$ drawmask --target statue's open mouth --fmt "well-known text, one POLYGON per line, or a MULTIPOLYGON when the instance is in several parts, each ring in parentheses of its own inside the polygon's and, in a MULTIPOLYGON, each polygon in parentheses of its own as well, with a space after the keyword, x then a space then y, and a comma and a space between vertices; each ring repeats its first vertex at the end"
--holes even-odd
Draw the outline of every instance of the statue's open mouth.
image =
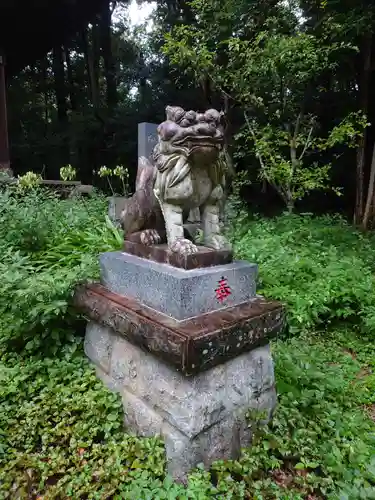
POLYGON ((190 143, 187 145, 189 150, 190 154, 192 154, 198 151, 210 151, 208 150, 216 151, 220 151, 222 147, 223 146, 219 143, 214 144, 212 143, 204 143, 194 144, 190 143))
POLYGON ((178 145, 190 148, 189 149, 201 147, 210 148, 216 148, 222 144, 223 140, 222 134, 214 136, 198 136, 192 135, 186 136, 178 141, 174 141, 174 145, 178 145))

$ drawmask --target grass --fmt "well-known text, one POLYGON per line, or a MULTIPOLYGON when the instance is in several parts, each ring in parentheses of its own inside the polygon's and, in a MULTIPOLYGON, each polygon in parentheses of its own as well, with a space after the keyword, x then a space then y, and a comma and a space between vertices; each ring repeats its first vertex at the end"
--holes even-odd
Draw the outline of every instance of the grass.
POLYGON ((375 261, 373 237, 356 232, 339 218, 283 216, 272 220, 243 219, 232 229, 237 255, 260 264, 260 288, 265 295, 283 300, 288 306, 289 329, 285 338, 273 342, 279 405, 273 421, 256 433, 252 447, 244 451, 240 460, 215 463, 209 472, 199 469, 191 473, 187 487, 176 484, 166 476, 163 444, 158 438, 140 439, 124 434, 122 427, 122 406, 118 397, 105 389, 86 360, 82 350, 83 322, 70 307, 70 297, 76 283, 83 279, 97 277, 96 257, 99 252, 118 247, 122 235, 105 219, 105 201, 99 197, 87 202, 79 199, 62 201, 40 193, 31 193, 20 199, 7 191, 0 195, 0 250, 2 254, 0 299, 0 498, 61 499, 243 499, 375 499, 375 374, 373 266, 375 261))

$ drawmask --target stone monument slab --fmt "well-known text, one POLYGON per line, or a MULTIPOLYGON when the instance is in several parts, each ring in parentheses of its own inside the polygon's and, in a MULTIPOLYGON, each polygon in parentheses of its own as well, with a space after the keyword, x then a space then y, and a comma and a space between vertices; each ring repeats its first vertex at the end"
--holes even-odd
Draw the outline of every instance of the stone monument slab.
POLYGON ((138 124, 138 158, 143 157, 150 159, 152 155, 153 150, 158 141, 158 136, 157 131, 158 125, 153 123, 143 122, 138 124))

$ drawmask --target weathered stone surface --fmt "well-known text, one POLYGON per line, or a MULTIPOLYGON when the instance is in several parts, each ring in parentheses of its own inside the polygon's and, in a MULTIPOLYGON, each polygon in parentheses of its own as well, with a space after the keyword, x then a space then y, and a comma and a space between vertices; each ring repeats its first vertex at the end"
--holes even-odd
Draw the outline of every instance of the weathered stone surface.
MULTIPOLYGON (((125 415, 125 426, 137 435, 144 436, 160 435, 164 440, 168 465, 168 473, 176 480, 184 482, 189 471, 201 463, 208 467, 216 460, 225 459, 238 459, 243 448, 251 444, 251 431, 245 417, 245 410, 239 415, 230 416, 214 425, 191 440, 176 428, 169 424, 166 420, 143 401, 124 389, 123 394, 123 400, 125 415)), ((273 407, 275 403, 275 391, 270 389, 261 399, 261 403, 265 408, 273 407)))
POLYGON ((108 215, 111 220, 116 224, 120 224, 121 222, 121 214, 124 209, 126 201, 126 197, 122 196, 122 197, 111 196, 108 201, 109 202, 108 211, 108 215))
POLYGON ((101 278, 102 284, 112 292, 134 299, 160 312, 178 320, 182 320, 245 303, 256 296, 256 286, 257 266, 243 261, 236 261, 225 265, 199 269, 185 270, 172 267, 168 265, 150 261, 136 256, 121 252, 106 252, 100 256, 101 278), (221 279, 225 279, 231 293, 220 301, 217 296, 217 290, 221 279))
POLYGON ((213 250, 200 245, 197 246, 198 252, 191 254, 180 254, 170 251, 167 244, 155 245, 146 245, 127 240, 124 241, 124 249, 126 253, 156 262, 163 263, 186 270, 224 265, 232 262, 233 259, 232 252, 227 250, 213 250))
POLYGON ((157 130, 158 124, 150 123, 146 122, 138 123, 138 158, 143 157, 150 159, 152 155, 153 150, 158 141, 158 137, 157 130))
POLYGON ((160 217, 162 213, 168 246, 171 251, 181 255, 195 253, 198 249, 193 242, 184 236, 184 224, 191 211, 199 212, 202 222, 204 245, 215 250, 231 250, 231 244, 222 233, 219 218, 220 206, 223 206, 226 167, 222 151, 224 143, 224 134, 221 113, 214 109, 199 113, 191 110, 187 111, 179 107, 166 106, 166 120, 157 127, 158 141, 153 149, 152 162, 150 156, 151 149, 154 145, 155 126, 151 124, 139 124, 139 166, 135 192, 125 205, 122 217, 122 222, 126 238, 133 233, 138 233, 139 241, 150 245, 164 243, 160 230, 160 217))
POLYGON ((183 321, 173 319, 133 300, 111 292, 99 284, 91 284, 78 289, 75 296, 75 304, 89 317, 95 321, 111 328, 117 333, 134 344, 162 359, 187 377, 215 366, 266 343, 284 328, 285 314, 280 303, 266 300, 259 296, 248 302, 232 308, 228 308, 183 321))
POLYGON ((110 359, 112 351, 113 342, 115 337, 112 330, 108 328, 103 328, 100 324, 93 322, 89 322, 87 326, 84 344, 84 349, 85 353, 94 363, 102 368, 105 372, 109 373, 110 369, 110 359))
POLYGON ((230 250, 231 246, 222 233, 219 223, 219 205, 224 197, 225 173, 225 163, 220 156, 224 142, 224 133, 222 123, 222 114, 212 108, 204 113, 197 113, 193 111, 186 111, 180 107, 166 106, 166 120, 158 126, 159 143, 155 146, 153 157, 155 161, 156 171, 154 191, 162 209, 165 221, 168 244, 171 250, 181 254, 193 253, 198 249, 184 238, 183 227, 184 212, 194 209, 199 209, 201 216, 204 241, 205 246, 218 250, 230 250))
MULTIPOLYGON (((111 389, 119 392, 122 396, 125 414, 124 422, 128 430, 142 436, 161 435, 165 442, 169 473, 177 480, 185 481, 189 471, 201 462, 208 466, 214 461, 220 459, 237 459, 242 448, 248 446, 251 440, 251 430, 244 416, 250 407, 260 412, 265 411, 269 418, 276 404, 273 365, 269 346, 261 347, 193 377, 186 378, 157 359, 116 335, 112 354, 110 372, 97 369, 98 374, 111 389)), ((102 338, 114 334, 110 331, 102 335, 102 338)), ((111 330, 105 327, 98 327, 104 330, 111 330)))
POLYGON ((268 345, 261 347, 191 378, 187 378, 151 355, 142 351, 124 339, 117 338, 113 350, 110 376, 120 385, 125 388, 155 409, 171 424, 191 439, 217 422, 227 418, 236 413, 242 408, 248 408, 251 402, 259 397, 263 392, 272 389, 274 382, 273 364, 268 345))
POLYGON ((184 233, 185 237, 193 241, 195 241, 198 235, 198 231, 202 230, 201 229, 201 225, 193 222, 188 222, 184 224, 184 233))

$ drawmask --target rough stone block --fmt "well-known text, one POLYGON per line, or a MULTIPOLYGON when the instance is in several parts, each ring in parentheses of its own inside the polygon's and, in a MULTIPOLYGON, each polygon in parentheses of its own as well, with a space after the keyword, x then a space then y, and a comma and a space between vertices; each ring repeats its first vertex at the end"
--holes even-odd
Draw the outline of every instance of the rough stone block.
POLYGON ((217 366, 205 372, 190 378, 186 377, 148 353, 144 352, 124 339, 117 337, 113 350, 110 375, 115 380, 117 385, 123 387, 157 410, 172 425, 177 428, 189 438, 193 438, 204 430, 209 428, 218 421, 225 419, 236 413, 243 408, 248 408, 253 400, 258 398, 262 393, 271 389, 274 384, 273 362, 269 350, 269 346, 264 346, 237 357, 229 362, 217 366))
POLYGON ((221 310, 183 321, 178 321, 126 297, 111 292, 99 284, 89 284, 77 290, 74 303, 89 317, 97 322, 110 327, 118 334, 134 344, 162 359, 167 363, 185 375, 189 376, 211 368, 263 344, 280 332, 284 326, 285 314, 280 303, 266 300, 259 296, 244 304, 221 310))
POLYGON ((257 266, 243 261, 236 261, 228 264, 206 268, 187 270, 175 268, 169 265, 155 262, 122 252, 108 252, 100 255, 101 282, 108 290, 135 300, 177 320, 182 320, 245 303, 256 296, 256 286, 257 266), (217 292, 222 279, 228 287, 228 295, 218 299, 217 292))
MULTIPOLYGON (((220 459, 236 459, 240 454, 241 448, 249 446, 251 441, 251 430, 244 415, 251 408, 261 412, 266 411, 268 420, 276 404, 273 364, 269 346, 260 347, 200 374, 187 378, 180 374, 156 358, 116 335, 111 358, 110 375, 98 370, 98 374, 111 389, 121 392, 125 415, 124 419, 127 430, 142 436, 161 435, 164 439, 168 464, 168 471, 176 480, 185 481, 189 471, 201 462, 208 466, 214 461, 220 459)), ((104 331, 110 328, 99 326, 104 331)))
MULTIPOLYGON (((128 239, 124 240, 124 249, 126 253, 149 260, 160 263, 167 264, 171 266, 186 270, 224 265, 232 262, 233 258, 232 251, 226 250, 215 250, 199 245, 198 252, 193 254, 181 255, 170 250, 167 244, 150 245, 150 246, 135 242, 130 240, 131 234, 128 239)), ((193 225, 188 225, 185 232, 188 232, 193 225)))
MULTIPOLYGON (((189 471, 201 463, 208 467, 216 460, 225 459, 238 459, 242 448, 250 445, 251 439, 251 431, 245 418, 245 412, 240 415, 231 416, 219 422, 192 439, 188 437, 167 421, 143 401, 124 389, 123 394, 123 402, 125 414, 125 426, 137 435, 145 437, 149 436, 160 435, 164 440, 167 459, 168 472, 175 480, 185 482, 189 471)), ((274 395, 266 403, 274 404, 274 395)))
POLYGON ((84 349, 85 353, 94 363, 96 365, 100 367, 108 374, 110 370, 110 359, 112 351, 113 342, 115 337, 111 329, 102 328, 98 323, 93 322, 89 322, 87 326, 84 344, 84 349))

